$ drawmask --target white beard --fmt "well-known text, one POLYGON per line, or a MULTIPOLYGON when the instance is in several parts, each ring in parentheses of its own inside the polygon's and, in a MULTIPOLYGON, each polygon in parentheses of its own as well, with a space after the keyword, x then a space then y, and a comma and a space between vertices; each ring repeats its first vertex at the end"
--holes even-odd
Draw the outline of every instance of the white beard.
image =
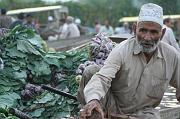
POLYGON ((139 41, 136 37, 137 41, 137 44, 138 42, 139 48, 140 48, 142 52, 146 53, 150 53, 154 52, 159 44, 160 40, 156 43, 157 42, 149 41, 148 42, 146 41, 139 41), (153 46, 151 47, 145 47, 143 46, 143 42, 145 42, 149 43, 153 46))

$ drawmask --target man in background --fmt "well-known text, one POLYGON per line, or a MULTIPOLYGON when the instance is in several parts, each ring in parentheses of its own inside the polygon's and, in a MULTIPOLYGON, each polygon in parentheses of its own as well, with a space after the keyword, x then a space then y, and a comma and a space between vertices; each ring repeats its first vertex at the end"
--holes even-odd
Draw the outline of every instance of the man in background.
POLYGON ((99 33, 101 26, 101 24, 97 21, 95 21, 94 26, 95 32, 96 34, 99 33))
POLYGON ((173 25, 173 22, 171 18, 166 18, 165 20, 164 18, 163 24, 164 22, 163 28, 165 31, 163 38, 162 36, 162 41, 163 41, 174 47, 174 48, 180 52, 180 49, 178 43, 177 43, 172 29, 173 25))
POLYGON ((68 24, 67 30, 65 34, 65 38, 69 38, 78 37, 80 36, 80 32, 77 26, 74 22, 74 18, 72 16, 68 16, 66 20, 67 26, 68 24))
POLYGON ((66 33, 68 26, 66 22, 66 19, 60 19, 59 22, 60 27, 59 28, 59 38, 61 39, 65 39, 66 37, 66 33))
POLYGON ((11 17, 6 15, 6 11, 7 13, 6 9, 1 9, 0 23, 0 28, 9 28, 12 22, 12 21, 11 17))
POLYGON ((116 27, 115 30, 115 34, 130 34, 131 32, 130 28, 129 30, 129 26, 128 22, 124 22, 122 28, 119 24, 119 27, 116 27))
POLYGON ((39 32, 34 23, 33 22, 33 17, 31 13, 30 13, 26 14, 26 15, 25 19, 26 17, 26 21, 24 25, 25 27, 30 28, 34 30, 35 30, 36 33, 40 33, 39 32))
POLYGON ((114 34, 114 32, 113 28, 110 24, 109 20, 105 20, 104 24, 105 25, 101 26, 99 33, 105 33, 105 34, 110 36, 114 34))
POLYGON ((10 25, 10 29, 14 28, 15 26, 20 25, 22 26, 24 23, 24 13, 21 13, 17 15, 17 18, 19 18, 10 25))

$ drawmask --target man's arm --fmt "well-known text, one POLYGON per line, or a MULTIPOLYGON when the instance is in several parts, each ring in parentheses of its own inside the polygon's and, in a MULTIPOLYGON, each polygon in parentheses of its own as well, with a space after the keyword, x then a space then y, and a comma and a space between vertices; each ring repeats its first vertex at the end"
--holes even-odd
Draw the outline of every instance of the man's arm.
POLYGON ((99 72, 94 75, 93 76, 86 86, 84 90, 84 94, 86 102, 87 103, 92 100, 95 99, 99 100, 106 95, 107 92, 111 85, 111 82, 114 77, 115 79, 115 76, 117 72, 120 69, 122 61, 122 57, 120 49, 120 45, 117 46, 117 47, 113 49, 111 53, 109 55, 106 61, 105 60, 105 65, 101 68, 99 72))
POLYGON ((180 53, 178 53, 176 58, 174 59, 176 60, 174 66, 175 64, 175 68, 174 71, 173 76, 170 82, 170 85, 176 88, 176 97, 179 102, 180 102, 180 53))
MULTIPOLYGON (((120 69, 122 61, 122 55, 120 54, 121 50, 117 47, 112 50, 112 51, 109 55, 106 61, 105 60, 105 65, 101 68, 99 72, 93 76, 86 86, 84 90, 84 96, 87 104, 80 110, 80 119, 86 119, 87 116, 91 116, 93 112, 93 111, 97 112, 102 116, 100 117, 95 117, 98 118, 104 119, 104 114, 99 101, 102 97, 104 97, 108 90, 111 85, 112 78, 116 78, 115 77, 116 72, 120 69)), ((94 119, 94 117, 92 118, 94 119)))

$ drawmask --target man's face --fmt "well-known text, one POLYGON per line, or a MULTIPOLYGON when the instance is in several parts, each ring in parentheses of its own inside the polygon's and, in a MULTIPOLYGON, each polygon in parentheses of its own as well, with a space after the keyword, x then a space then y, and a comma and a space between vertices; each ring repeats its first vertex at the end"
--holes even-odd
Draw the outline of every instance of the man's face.
POLYGON ((27 17, 26 19, 28 23, 31 23, 33 21, 32 17, 27 17))
POLYGON ((174 24, 174 22, 170 19, 168 23, 167 24, 168 27, 173 28, 174 24))
POLYGON ((59 25, 62 26, 64 23, 61 21, 59 21, 59 25))
POLYGON ((162 27, 158 24, 153 22, 139 22, 137 25, 136 32, 137 40, 142 52, 147 53, 151 53, 156 50, 157 47, 160 40, 161 34, 162 30, 161 32, 162 27))
POLYGON ((109 21, 107 19, 104 24, 107 26, 109 26, 109 21))

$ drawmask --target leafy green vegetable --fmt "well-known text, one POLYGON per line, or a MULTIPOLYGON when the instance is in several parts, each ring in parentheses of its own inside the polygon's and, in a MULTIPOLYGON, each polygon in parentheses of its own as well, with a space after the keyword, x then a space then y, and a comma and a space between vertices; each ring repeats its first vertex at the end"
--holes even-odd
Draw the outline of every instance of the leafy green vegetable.
POLYGON ((75 72, 79 64, 87 60, 88 56, 87 49, 86 47, 81 49, 69 52, 48 52, 47 46, 40 36, 30 29, 18 26, 13 29, 4 37, 0 41, 0 50, 1 52, 0 57, 4 60, 5 68, 0 71, 0 103, 0 118, 5 119, 19 119, 8 114, 7 116, 7 111, 1 111, 1 109, 5 110, 9 107, 14 107, 28 114, 37 119, 58 119, 64 117, 68 115, 77 115, 78 111, 78 103, 74 101, 56 94, 53 94, 46 91, 34 99, 32 99, 29 101, 25 101, 20 98, 20 93, 23 89, 27 83, 42 84, 50 84, 61 90, 65 91, 75 96, 77 91, 78 85, 75 79, 75 72))
POLYGON ((0 95, 0 103, 1 101, 0 106, 2 108, 11 107, 15 105, 18 98, 19 100, 20 98, 20 96, 18 94, 14 93, 7 93, 9 94, 0 95))

